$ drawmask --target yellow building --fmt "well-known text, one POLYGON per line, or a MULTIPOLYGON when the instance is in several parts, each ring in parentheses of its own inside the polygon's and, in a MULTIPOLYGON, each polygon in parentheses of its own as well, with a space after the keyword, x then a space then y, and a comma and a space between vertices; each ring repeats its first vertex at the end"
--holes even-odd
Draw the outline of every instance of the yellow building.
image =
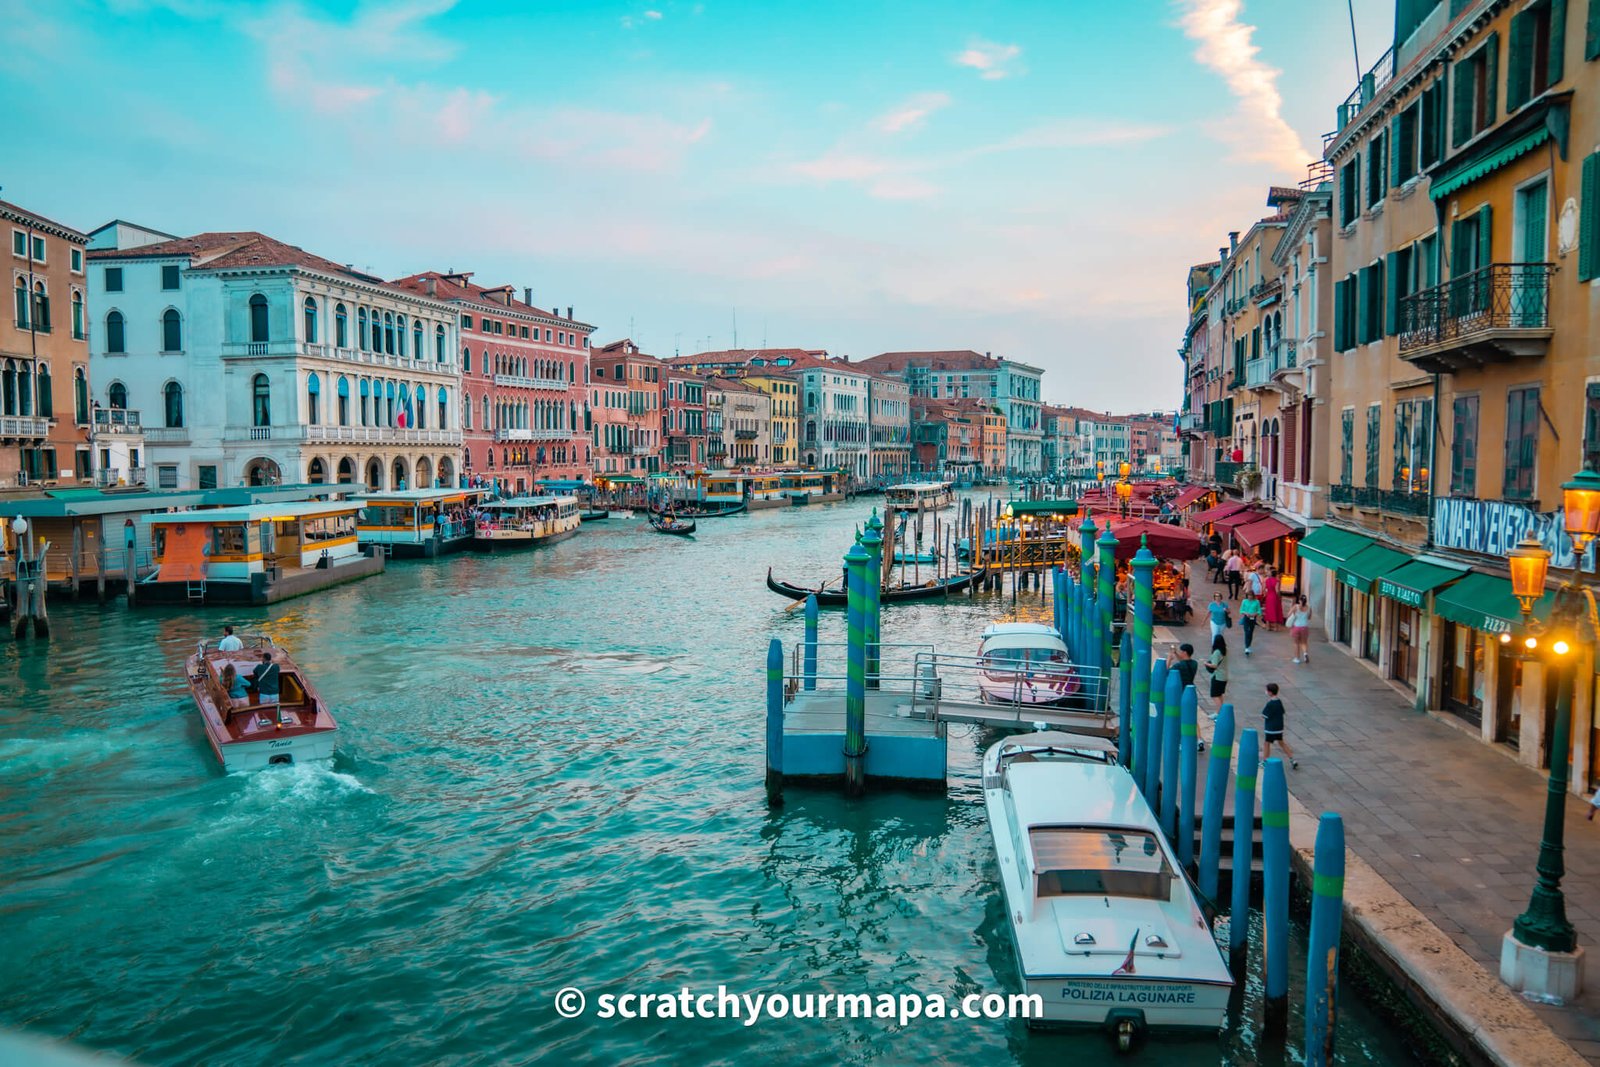
MULTIPOLYGON (((1585 30, 1589 5, 1546 0, 1530 3, 1399 0, 1394 47, 1343 104, 1326 155, 1335 172, 1331 261, 1335 303, 1327 397, 1333 446, 1322 457, 1335 533, 1309 535, 1301 553, 1325 567, 1319 589, 1330 636, 1415 697, 1417 707, 1457 714, 1489 741, 1509 744, 1530 767, 1546 764, 1554 704, 1543 663, 1512 657, 1498 637, 1522 626, 1506 576, 1505 553, 1525 534, 1537 536, 1554 552, 1553 568, 1570 567, 1572 554, 1558 515, 1561 482, 1600 457, 1600 359, 1592 320, 1600 255, 1600 39, 1585 30)), ((1573 709, 1573 790, 1584 793, 1595 777, 1593 654, 1583 651, 1573 709)))
POLYGON ((740 380, 772 397, 771 431, 772 435, 772 465, 776 467, 793 467, 798 465, 798 384, 793 378, 777 374, 746 373, 740 380))

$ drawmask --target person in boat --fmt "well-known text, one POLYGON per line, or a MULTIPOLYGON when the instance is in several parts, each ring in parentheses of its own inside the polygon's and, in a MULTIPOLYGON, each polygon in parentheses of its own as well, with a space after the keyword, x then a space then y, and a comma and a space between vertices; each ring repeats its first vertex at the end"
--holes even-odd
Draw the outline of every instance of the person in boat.
MULTIPOLYGON (((272 657, 270 651, 262 651, 261 660, 251 673, 252 685, 256 692, 258 703, 275 705, 279 703, 280 689, 280 671, 278 665, 272 661, 272 657)), ((285 719, 280 708, 277 722, 282 725, 289 721, 285 719)))
POLYGON ((235 635, 234 627, 227 624, 224 628, 224 636, 219 642, 217 647, 218 651, 229 652, 241 650, 243 646, 241 639, 235 635))
POLYGON ((220 677, 220 684, 230 699, 240 699, 248 696, 247 685, 243 677, 239 675, 235 667, 231 662, 223 667, 220 677))

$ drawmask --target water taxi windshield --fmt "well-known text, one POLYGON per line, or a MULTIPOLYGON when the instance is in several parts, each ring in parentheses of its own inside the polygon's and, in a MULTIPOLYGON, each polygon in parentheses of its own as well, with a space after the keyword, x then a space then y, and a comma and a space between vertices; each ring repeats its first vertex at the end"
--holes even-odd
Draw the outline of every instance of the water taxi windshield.
POLYGON ((1152 832, 1130 829, 1035 827, 1030 833, 1040 896, 1098 895, 1169 900, 1174 875, 1152 832))
POLYGON ((1067 664, 1067 657, 1064 651, 1047 647, 1037 648, 1013 647, 992 649, 984 653, 984 661, 995 666, 1012 667, 1045 664, 1067 664))

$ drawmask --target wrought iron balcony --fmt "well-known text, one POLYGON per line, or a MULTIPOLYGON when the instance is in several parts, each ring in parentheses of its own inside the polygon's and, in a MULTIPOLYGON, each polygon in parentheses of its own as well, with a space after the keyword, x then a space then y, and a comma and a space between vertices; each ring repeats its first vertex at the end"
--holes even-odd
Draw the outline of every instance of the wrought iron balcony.
POLYGON ((1396 514, 1419 516, 1426 516, 1431 508, 1431 496, 1426 490, 1414 490, 1396 489, 1383 492, 1380 503, 1384 511, 1396 514))
POLYGON ((1226 485, 1232 485, 1236 483, 1236 478, 1239 471, 1249 465, 1248 464, 1217 460, 1214 465, 1214 481, 1219 484, 1226 485))
POLYGON ((1476 368, 1488 363, 1545 355, 1553 332, 1549 318, 1549 283, 1555 265, 1547 263, 1513 264, 1491 264, 1402 299, 1399 309, 1399 349, 1401 357, 1429 373, 1447 373, 1476 368))

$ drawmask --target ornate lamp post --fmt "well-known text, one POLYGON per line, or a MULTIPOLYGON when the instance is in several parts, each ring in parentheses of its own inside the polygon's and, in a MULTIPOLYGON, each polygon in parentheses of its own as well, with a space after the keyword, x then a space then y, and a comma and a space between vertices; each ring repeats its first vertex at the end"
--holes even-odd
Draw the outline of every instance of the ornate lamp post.
POLYGON ((1587 468, 1562 487, 1564 524, 1574 550, 1573 577, 1557 588, 1549 622, 1542 625, 1533 615, 1534 605, 1543 594, 1551 555, 1538 541, 1527 537, 1507 555, 1513 590, 1521 608, 1524 654, 1538 655, 1542 643, 1557 687, 1556 719, 1551 740, 1550 771, 1536 879, 1527 909, 1518 916, 1502 942, 1501 981, 1531 996, 1553 1002, 1567 1002, 1582 990, 1583 950, 1577 946, 1575 931, 1567 917, 1560 883, 1564 873, 1564 831, 1574 674, 1571 651, 1579 640, 1592 649, 1600 633, 1600 622, 1593 593, 1584 583, 1582 563, 1586 551, 1600 533, 1600 475, 1587 468))

